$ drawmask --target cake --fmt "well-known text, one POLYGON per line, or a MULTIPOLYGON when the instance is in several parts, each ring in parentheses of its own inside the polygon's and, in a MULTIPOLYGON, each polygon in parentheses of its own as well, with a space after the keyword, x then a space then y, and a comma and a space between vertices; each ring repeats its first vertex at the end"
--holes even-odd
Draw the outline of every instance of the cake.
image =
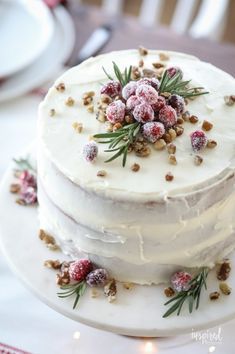
MULTIPOLYGON (((113 52, 90 59, 64 73, 55 83, 40 106, 38 124, 38 191, 40 227, 55 237, 63 250, 73 258, 87 257, 96 265, 106 269, 116 280, 147 284, 156 284, 167 281, 174 272, 183 269, 191 271, 203 267, 211 268, 235 248, 234 217, 235 213, 234 168, 235 136, 235 110, 223 99, 235 93, 235 82, 233 78, 214 66, 187 54, 143 49, 113 52), (161 79, 167 69, 170 78, 175 76, 188 82, 187 86, 195 88, 188 92, 201 93, 190 99, 186 98, 176 106, 169 92, 162 92, 163 100, 171 107, 174 122, 168 122, 168 116, 155 109, 149 121, 143 122, 134 142, 129 148, 124 162, 123 154, 108 162, 115 152, 109 151, 107 144, 101 144, 102 134, 113 131, 118 132, 129 124, 140 123, 142 111, 137 109, 133 120, 134 109, 146 101, 141 101, 142 94, 151 100, 152 88, 158 93, 157 78, 161 79), (137 82, 145 77, 154 78, 157 88, 152 85, 150 91, 146 90, 147 81, 143 82, 144 90, 138 92, 141 103, 130 100, 127 108, 128 96, 136 96, 136 87, 122 90, 122 96, 109 98, 107 73, 113 79, 115 67, 122 72, 131 65, 131 80, 137 82), (156 139, 151 133, 153 121, 158 122, 156 139), (125 122, 118 120, 118 115, 125 105, 125 122), (114 108, 108 108, 114 101, 119 101, 114 108)), ((148 102, 153 107, 154 102, 148 102)))

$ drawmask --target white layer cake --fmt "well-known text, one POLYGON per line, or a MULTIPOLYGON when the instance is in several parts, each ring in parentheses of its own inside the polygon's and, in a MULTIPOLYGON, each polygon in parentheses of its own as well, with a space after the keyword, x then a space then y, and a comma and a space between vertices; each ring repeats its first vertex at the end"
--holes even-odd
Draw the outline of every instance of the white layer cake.
MULTIPOLYGON (((87 162, 82 155, 83 148, 92 135, 106 131, 106 125, 96 119, 96 112, 92 113, 81 103, 84 92, 95 91, 94 102, 95 107, 100 95, 101 83, 107 82, 102 66, 109 72, 113 73, 112 60, 123 70, 130 65, 138 65, 141 56, 136 49, 111 53, 92 58, 66 72, 49 91, 39 110, 38 131, 38 167, 39 185, 38 196, 40 207, 40 227, 55 236, 65 250, 74 257, 80 256, 80 252, 85 253, 96 264, 107 269, 116 280, 148 284, 167 281, 173 272, 183 268, 212 267, 235 248, 235 193, 234 189, 235 117, 235 107, 225 106, 224 97, 235 92, 235 82, 232 77, 208 63, 203 62, 194 57, 182 53, 168 52, 169 60, 162 63, 168 66, 179 66, 183 71, 185 80, 192 79, 191 85, 203 87, 209 93, 188 102, 187 109, 200 120, 195 124, 184 122, 184 134, 175 140, 177 161, 177 165, 169 165, 166 150, 157 151, 151 146, 152 153, 147 157, 138 157, 132 152, 128 154, 126 165, 123 169, 119 158, 109 163, 104 162, 112 155, 104 151, 108 147, 104 144, 98 144, 98 157, 94 163, 87 162), (201 128, 204 119, 213 123, 213 129, 206 133, 209 139, 214 139, 217 143, 216 149, 204 149, 200 154, 203 158, 203 164, 196 166, 193 159, 194 155, 190 142, 190 133, 201 128), (74 122, 82 123, 83 129, 80 135, 73 127, 74 122), (164 179, 169 170, 174 176, 174 180, 169 182, 164 179), (135 162, 141 166, 139 172, 132 172, 131 167, 135 162), (65 88, 64 92, 57 91, 56 86, 64 82, 65 88), (104 178, 96 176, 99 170, 105 170, 107 174, 104 178), (72 97, 76 102, 71 106, 66 104, 68 97, 72 97), (55 114, 51 116, 52 108, 55 114)), ((159 51, 151 50, 144 58, 144 67, 153 69, 152 62, 159 62, 159 51)))

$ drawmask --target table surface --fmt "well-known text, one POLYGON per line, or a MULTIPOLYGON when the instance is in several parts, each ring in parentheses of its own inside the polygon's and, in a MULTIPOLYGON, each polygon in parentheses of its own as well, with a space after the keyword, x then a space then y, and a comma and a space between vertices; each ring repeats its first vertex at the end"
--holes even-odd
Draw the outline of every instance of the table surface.
MULTIPOLYGON (((192 354, 215 353, 229 354, 234 352, 235 342, 234 334, 235 326, 235 320, 221 327, 221 339, 204 343, 198 340, 192 341, 191 334, 180 338, 144 340, 119 336, 90 328, 63 317, 43 304, 23 287, 8 268, 0 254, 0 276, 1 280, 0 303, 0 341, 23 349, 35 354, 73 354, 77 353, 86 354, 131 354, 148 353, 157 354, 168 353, 181 354, 191 352, 192 354), (184 343, 177 347, 176 342, 184 343)), ((77 31, 76 47, 68 64, 74 64, 79 49, 94 29, 101 24, 108 23, 114 23, 114 29, 112 37, 108 44, 103 48, 102 52, 127 48, 134 48, 141 44, 149 48, 156 48, 183 51, 193 54, 218 66, 231 74, 235 76, 235 46, 218 44, 207 40, 193 40, 187 37, 180 37, 165 28, 149 29, 144 29, 132 18, 124 17, 118 22, 108 18, 98 10, 93 8, 76 7, 73 3, 69 9, 73 14, 77 31)), ((40 101, 40 97, 33 95, 27 95, 14 101, 5 103, 0 105, 0 179, 2 176, 11 157, 18 156, 24 147, 36 138, 36 125, 37 107, 40 101)), ((220 328, 212 329, 212 334, 216 335, 220 328)))

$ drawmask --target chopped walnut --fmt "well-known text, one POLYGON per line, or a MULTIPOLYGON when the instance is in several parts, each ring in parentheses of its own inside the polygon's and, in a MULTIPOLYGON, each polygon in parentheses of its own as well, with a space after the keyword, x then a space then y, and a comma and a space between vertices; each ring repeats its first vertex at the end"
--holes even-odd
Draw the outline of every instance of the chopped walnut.
POLYGON ((217 146, 217 142, 215 140, 209 139, 207 143, 207 148, 210 148, 211 149, 216 147, 217 146))
POLYGON ((148 54, 148 50, 145 48, 141 46, 139 46, 139 54, 142 56, 144 56, 148 54))
POLYGON ((95 92, 93 91, 90 91, 83 93, 83 99, 89 98, 93 98, 95 94, 95 92))
POLYGON ((170 287, 164 289, 164 294, 168 297, 172 297, 175 293, 175 291, 170 287))
POLYGON ((105 94, 101 94, 101 95, 100 99, 101 103, 105 103, 108 104, 112 102, 112 98, 109 96, 105 94))
POLYGON ((228 279, 231 269, 231 265, 229 260, 225 260, 221 265, 217 274, 217 279, 220 280, 224 281, 228 279))
POLYGON ((153 145, 154 149, 159 150, 163 150, 166 146, 166 141, 165 143, 164 139, 160 139, 156 141, 153 145))
POLYGON ((170 172, 168 172, 165 176, 165 180, 169 182, 173 180, 174 178, 173 174, 170 172))
POLYGON ((87 98, 83 98, 83 105, 87 106, 91 104, 93 100, 93 97, 85 97, 87 98))
POLYGON ((193 124, 196 124, 198 121, 199 120, 197 116, 193 115, 192 114, 189 118, 189 122, 193 124))
POLYGON ((181 126, 180 125, 176 125, 174 128, 176 132, 177 136, 181 136, 183 134, 184 130, 185 129, 181 126))
POLYGON ((217 291, 213 291, 215 292, 210 293, 209 297, 211 298, 209 299, 213 301, 219 299, 220 295, 221 294, 217 291))
POLYGON ((189 111, 185 111, 182 115, 182 119, 185 121, 189 121, 190 116, 191 116, 189 111))
POLYGON ((184 119, 180 117, 177 119, 177 124, 181 125, 184 124, 184 119))
POLYGON ((134 119, 132 115, 127 115, 129 114, 125 115, 125 122, 129 124, 130 124, 134 122, 134 119))
MULTIPOLYGON (((141 74, 139 68, 135 66, 133 66, 132 69, 131 74, 131 78, 134 80, 136 80, 140 78, 141 76, 141 74)), ((119 100, 119 97, 118 98, 119 100)))
POLYGON ((162 61, 168 61, 170 59, 169 56, 170 55, 166 55, 168 54, 161 52, 163 53, 159 53, 159 59, 162 61))
POLYGON ((71 107, 72 106, 74 105, 75 101, 72 97, 68 97, 65 102, 66 105, 71 107))
POLYGON ((157 73, 153 70, 149 69, 144 68, 146 69, 143 69, 143 76, 149 78, 157 77, 157 73))
POLYGON ((229 106, 233 106, 235 103, 235 95, 231 95, 229 96, 225 96, 224 99, 226 105, 229 106))
POLYGON ((146 157, 150 155, 151 151, 151 150, 148 146, 144 146, 144 147, 137 151, 135 151, 136 155, 142 157, 146 157))
POLYGON ((107 174, 108 173, 104 170, 100 170, 97 172, 97 176, 100 177, 105 177, 107 174))
POLYGON ((197 166, 201 165, 203 161, 203 158, 201 156, 197 155, 195 155, 194 158, 194 164, 197 166))
POLYGON ((167 92, 162 92, 161 95, 162 96, 166 98, 169 98, 171 95, 171 93, 167 92))
POLYGON ((168 157, 168 162, 173 165, 177 165, 177 161, 175 155, 174 154, 170 154, 168 157))
POLYGON ((49 113, 50 117, 51 117, 55 116, 56 112, 55 109, 51 108, 53 109, 50 109, 49 113))
POLYGON ((202 125, 202 129, 206 131, 210 131, 213 127, 213 124, 211 122, 204 120, 202 125))
POLYGON ((122 128, 122 124, 120 123, 115 123, 113 126, 113 132, 114 132, 119 129, 122 128))
POLYGON ((39 238, 45 243, 48 248, 52 250, 57 250, 61 248, 56 244, 55 238, 44 231, 45 230, 40 229, 39 232, 39 238))
POLYGON ((230 295, 231 293, 231 289, 227 283, 223 282, 222 281, 219 285, 219 287, 221 291, 224 295, 230 295))
POLYGON ((108 296, 108 301, 111 302, 115 301, 116 299, 116 294, 117 292, 116 281, 113 279, 111 280, 105 285, 104 290, 104 294, 107 298, 108 296))
POLYGON ((72 126, 77 133, 81 133, 83 129, 83 124, 78 122, 74 122, 72 125, 72 126))
POLYGON ((11 184, 10 187, 10 192, 14 194, 19 193, 21 189, 21 188, 20 184, 14 183, 15 184, 11 184))
POLYGON ((106 131, 109 132, 113 132, 113 124, 111 122, 107 121, 105 122, 106 124, 105 128, 106 126, 106 131))
POLYGON ((177 136, 176 131, 174 129, 170 128, 168 131, 168 133, 169 133, 171 137, 171 141, 173 141, 177 136))
POLYGON ((157 62, 153 63, 152 62, 153 67, 157 69, 164 68, 165 65, 161 63, 157 62))
POLYGON ((172 138, 170 134, 167 132, 162 136, 162 138, 167 144, 171 142, 172 142, 172 138))
POLYGON ((94 111, 94 105, 93 104, 89 104, 87 107, 87 111, 90 113, 93 113, 94 111))
POLYGON ((139 67, 143 67, 144 66, 144 62, 143 59, 140 59, 138 65, 139 67))
POLYGON ((23 199, 19 198, 15 200, 16 203, 23 206, 24 205, 26 205, 26 203, 23 199))
POLYGON ((58 260, 47 260, 44 262, 44 266, 48 268, 51 268, 56 270, 61 269, 62 263, 58 260))
POLYGON ((61 286, 66 285, 70 283, 70 278, 68 270, 64 270, 66 271, 63 271, 59 274, 55 275, 57 276, 57 282, 56 280, 57 285, 61 286))
POLYGON ((167 150, 169 154, 175 154, 176 150, 176 148, 175 144, 171 143, 167 145, 167 150))
POLYGON ((100 110, 96 113, 96 118, 99 122, 104 123, 106 120, 106 116, 104 112, 100 110))
POLYGON ((55 85, 56 90, 60 92, 64 92, 65 90, 65 84, 63 83, 59 83, 56 87, 55 85))
POLYGON ((138 172, 140 169, 140 165, 136 163, 135 163, 131 166, 131 170, 134 172, 138 172))

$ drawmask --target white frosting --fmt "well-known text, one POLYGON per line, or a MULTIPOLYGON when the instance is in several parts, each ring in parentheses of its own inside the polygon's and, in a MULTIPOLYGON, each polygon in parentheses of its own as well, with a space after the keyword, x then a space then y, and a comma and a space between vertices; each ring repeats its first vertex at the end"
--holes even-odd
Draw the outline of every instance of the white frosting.
MULTIPOLYGON (((199 123, 195 125, 188 123, 184 123, 185 133, 176 140, 178 165, 174 166, 168 164, 166 151, 154 151, 148 158, 139 158, 132 153, 128 155, 127 166, 123 169, 119 159, 109 163, 104 162, 108 157, 103 144, 99 144, 99 153, 96 162, 91 164, 85 161, 81 154, 82 148, 92 134, 105 131, 105 125, 97 121, 94 114, 88 113, 81 102, 82 93, 92 90, 99 93, 100 83, 105 81, 102 65, 111 73, 111 64, 113 59, 121 68, 138 63, 139 57, 137 50, 115 52, 89 60, 65 73, 56 83, 65 82, 66 91, 60 94, 53 86, 39 109, 39 149, 38 158, 40 217, 41 225, 61 240, 69 242, 73 251, 81 250, 101 266, 106 266, 117 279, 142 283, 157 283, 168 279, 171 272, 182 267, 212 266, 235 247, 234 220, 235 205, 234 182, 235 112, 233 107, 227 107, 224 103, 224 96, 235 92, 235 84, 233 78, 211 65, 184 54, 169 52, 170 60, 166 65, 181 67, 187 80, 191 78, 194 86, 202 86, 211 93, 189 102, 188 110, 199 117, 199 123), (218 145, 214 150, 207 149, 201 153, 204 160, 202 165, 196 167, 193 163, 193 154, 189 137, 190 132, 200 128, 204 119, 214 123, 214 128, 206 134, 217 141, 218 145), (75 132, 71 124, 76 121, 83 123, 84 129, 81 135, 75 132), (138 173, 133 173, 129 167, 136 161, 142 166, 138 173), (70 95, 77 103, 72 107, 65 106, 65 101, 70 95), (165 174, 171 170, 175 177, 171 183, 165 181, 165 174), (97 170, 106 170, 108 175, 104 178, 97 177, 97 170), (49 117, 49 111, 53 108, 57 111, 54 117, 49 117)), ((151 51, 144 61, 146 66, 151 68, 151 63, 158 61, 158 51, 151 51)))
MULTIPOLYGON (((92 164, 85 161, 81 153, 83 147, 91 135, 105 131, 105 125, 95 120, 95 113, 88 113, 81 100, 83 92, 93 90, 97 93, 96 100, 98 99, 101 82, 105 82, 105 76, 102 70, 102 65, 112 74, 112 59, 122 68, 138 63, 139 56, 136 50, 111 53, 87 60, 82 65, 69 69, 56 83, 64 82, 66 87, 65 93, 60 93, 52 86, 45 100, 40 106, 39 133, 42 143, 49 157, 59 169, 69 178, 81 187, 110 197, 115 196, 120 198, 129 199, 155 200, 164 195, 173 195, 199 188, 224 170, 230 168, 234 155, 235 132, 234 115, 234 109, 224 104, 224 96, 230 94, 235 91, 235 83, 233 78, 210 64, 199 61, 195 58, 184 54, 169 52, 170 58, 167 66, 176 65, 183 69, 185 79, 192 79, 192 84, 196 86, 202 86, 211 93, 189 102, 188 110, 199 117, 199 123, 195 125, 189 123, 184 125, 185 133, 176 140, 177 152, 176 156, 179 163, 175 166, 169 165, 166 151, 152 151, 151 157, 145 158, 136 157, 133 152, 128 155, 126 168, 121 168, 121 159, 108 163, 104 162, 110 155, 102 150, 108 148, 103 144, 99 144, 99 154, 96 162, 92 164), (206 149, 202 154, 204 162, 199 168, 193 164, 192 150, 189 137, 189 133, 201 127, 203 119, 209 120, 215 126, 207 135, 217 141, 218 145, 214 151, 206 149), (81 134, 77 134, 72 127, 72 123, 76 121, 83 123, 84 129, 81 134), (130 167, 135 161, 141 165, 141 170, 134 174, 130 171, 130 167), (72 107, 65 106, 65 99, 71 95, 77 103, 72 107), (174 174, 174 182, 170 183, 165 181, 165 175, 169 170, 174 174), (105 179, 97 178, 97 170, 107 170, 107 175, 105 179), (55 109, 57 113, 52 119, 48 114, 51 108, 55 109)), ((158 61, 158 51, 150 51, 149 55, 144 58, 145 65, 151 68, 151 63, 158 61)))

